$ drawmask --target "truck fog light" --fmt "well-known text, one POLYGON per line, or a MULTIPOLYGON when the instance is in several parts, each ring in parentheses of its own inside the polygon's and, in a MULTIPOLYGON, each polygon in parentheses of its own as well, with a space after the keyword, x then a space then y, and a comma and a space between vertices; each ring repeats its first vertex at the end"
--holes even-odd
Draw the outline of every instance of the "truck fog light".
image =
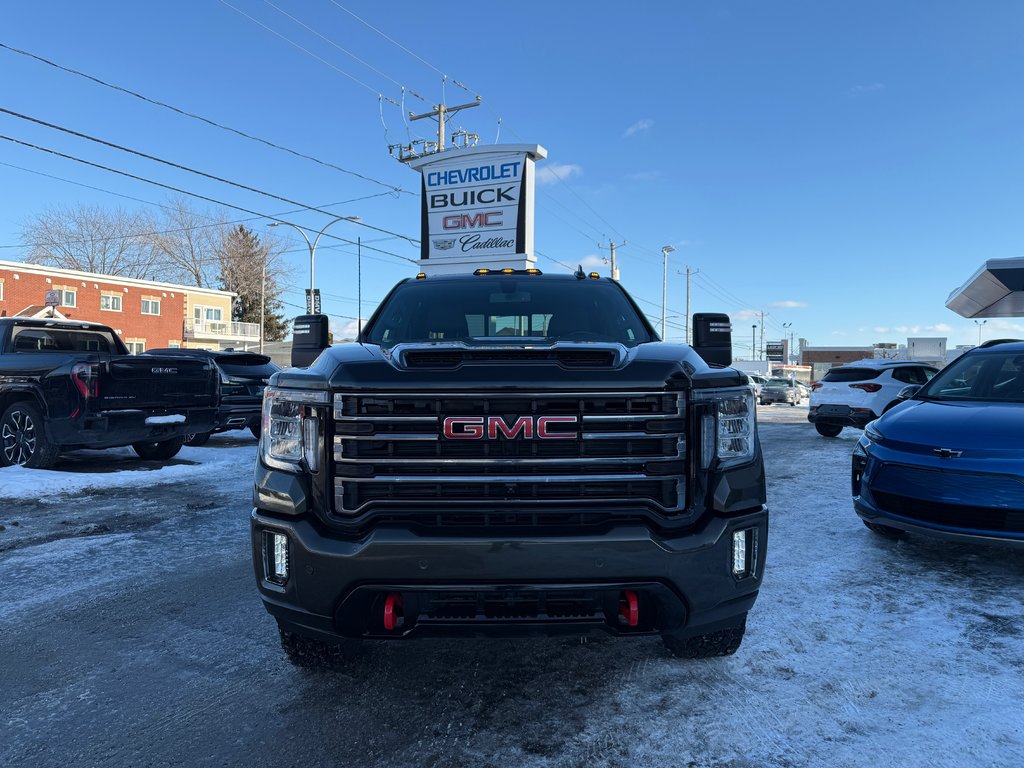
POLYGON ((732 573, 735 578, 742 578, 748 576, 753 573, 756 556, 756 529, 749 528, 733 532, 732 541, 732 573))
POLYGON ((272 583, 282 585, 287 581, 289 574, 289 547, 287 535, 281 532, 269 531, 264 531, 263 537, 264 551, 264 575, 266 580, 272 583))

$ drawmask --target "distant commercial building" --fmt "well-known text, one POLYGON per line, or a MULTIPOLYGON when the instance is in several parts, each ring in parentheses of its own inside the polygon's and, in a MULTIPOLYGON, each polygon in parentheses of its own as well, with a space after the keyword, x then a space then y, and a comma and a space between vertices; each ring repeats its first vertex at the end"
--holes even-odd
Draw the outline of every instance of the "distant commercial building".
POLYGON ((18 262, 0 261, 0 316, 46 317, 52 312, 45 302, 46 291, 59 291, 60 302, 52 311, 55 316, 102 323, 115 329, 134 354, 154 348, 251 348, 259 342, 259 323, 238 323, 231 320, 233 301, 237 295, 231 292, 62 269, 18 262))

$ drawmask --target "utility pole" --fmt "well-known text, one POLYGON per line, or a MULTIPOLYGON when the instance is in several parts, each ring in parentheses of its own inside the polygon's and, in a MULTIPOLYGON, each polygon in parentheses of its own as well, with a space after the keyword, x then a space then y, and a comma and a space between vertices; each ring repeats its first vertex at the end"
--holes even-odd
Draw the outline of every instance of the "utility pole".
MULTIPOLYGON (((608 248, 610 255, 611 279, 618 281, 619 279, 619 272, 616 261, 616 248, 623 247, 628 243, 625 240, 618 246, 610 239, 608 248)), ((599 249, 605 247, 598 244, 599 249)))
MULTIPOLYGON (((418 140, 405 145, 399 144, 389 145, 389 152, 394 156, 395 150, 398 149, 398 159, 403 162, 427 155, 443 152, 447 149, 447 121, 449 117, 465 109, 481 106, 482 100, 478 95, 474 102, 450 107, 443 102, 435 105, 431 111, 417 115, 409 111, 409 120, 414 121, 429 118, 437 119, 437 142, 418 140), (421 146, 422 151, 416 151, 421 146)), ((452 133, 452 141, 457 146, 461 145, 466 146, 475 146, 480 135, 460 130, 452 133)))
POLYGON ((762 310, 760 313, 760 343, 758 351, 759 359, 761 359, 761 351, 764 347, 764 318, 766 313, 762 310))
POLYGON ((757 324, 752 324, 752 343, 751 360, 753 361, 757 359, 756 350, 756 336, 757 324))
MULTIPOLYGON (((785 364, 793 364, 792 341, 793 334, 790 330, 788 334, 789 338, 789 345, 786 347, 785 364)), ((792 322, 787 323, 783 323, 784 334, 791 328, 792 322)))
POLYGON ((261 275, 260 313, 260 343, 259 350, 262 355, 264 351, 265 319, 265 304, 266 282, 266 274, 268 253, 268 249, 265 245, 264 248, 261 275))
POLYGON ((690 281, 691 275, 699 274, 700 270, 692 270, 690 266, 687 264, 685 273, 686 277, 686 318, 685 323, 686 343, 690 345, 690 281))
MULTIPOLYGON (((663 290, 661 335, 663 342, 666 337, 666 315, 667 293, 667 255, 675 250, 673 246, 669 245, 664 245, 661 250, 663 257, 663 290)), ((687 306, 687 314, 690 313, 687 306)))

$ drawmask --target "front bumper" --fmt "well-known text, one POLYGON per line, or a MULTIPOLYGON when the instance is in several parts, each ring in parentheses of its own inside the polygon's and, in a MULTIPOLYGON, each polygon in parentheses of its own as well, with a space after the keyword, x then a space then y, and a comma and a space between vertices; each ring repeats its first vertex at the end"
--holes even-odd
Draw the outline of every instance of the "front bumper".
POLYGON ((1024 548, 1024 506, 1021 502, 1019 487, 1019 468, 1013 460, 963 460, 955 466, 949 466, 948 460, 919 454, 911 454, 862 439, 852 457, 851 486, 855 511, 865 522, 954 541, 977 543, 993 543, 1024 548))
POLYGON ((666 538, 639 524, 623 525, 601 533, 567 536, 525 536, 512 539, 422 535, 401 527, 379 528, 361 538, 334 537, 306 517, 283 518, 254 509, 251 522, 253 560, 258 587, 267 610, 285 626, 308 636, 386 638, 444 634, 495 635, 603 631, 614 634, 701 633, 725 626, 747 612, 755 602, 762 578, 767 544, 767 507, 733 518, 712 518, 701 531, 666 538), (289 542, 289 578, 282 587, 265 579, 264 531, 285 532, 289 542), (731 573, 733 531, 755 530, 749 575, 737 579, 731 573), (640 618, 633 627, 618 620, 617 599, 627 590, 638 596, 640 618), (381 617, 385 598, 398 593, 404 610, 402 625, 388 631, 381 617))

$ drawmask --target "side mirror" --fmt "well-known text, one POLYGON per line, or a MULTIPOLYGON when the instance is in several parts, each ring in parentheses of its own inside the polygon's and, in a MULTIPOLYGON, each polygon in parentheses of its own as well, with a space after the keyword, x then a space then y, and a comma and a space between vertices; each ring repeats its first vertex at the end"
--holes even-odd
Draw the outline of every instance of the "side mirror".
POLYGON ((323 350, 329 347, 329 320, 326 315, 319 314, 315 315, 304 315, 296 317, 293 324, 293 335, 291 357, 291 366, 296 367, 307 367, 313 363, 323 350))
POLYGON ((693 318, 693 350, 709 365, 727 367, 732 364, 731 329, 731 323, 728 315, 720 313, 694 313, 693 318))
POLYGON ((901 402, 912 399, 921 388, 922 385, 909 385, 900 390, 897 396, 897 400, 901 402))

